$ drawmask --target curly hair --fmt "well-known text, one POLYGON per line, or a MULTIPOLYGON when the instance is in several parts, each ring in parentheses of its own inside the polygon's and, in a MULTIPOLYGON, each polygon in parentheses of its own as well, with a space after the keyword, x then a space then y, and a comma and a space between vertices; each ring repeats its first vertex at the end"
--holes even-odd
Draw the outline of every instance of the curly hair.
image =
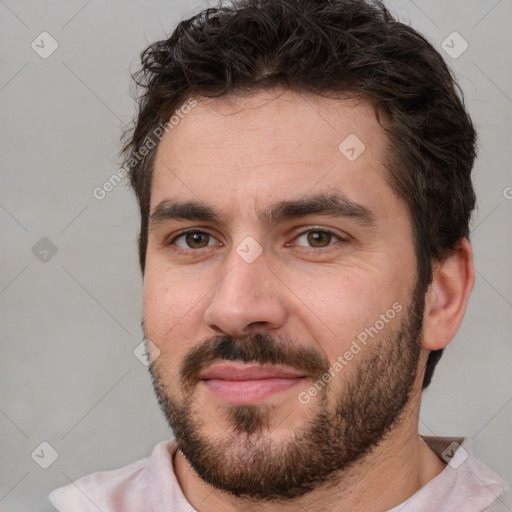
MULTIPOLYGON (((229 94, 250 94, 279 87, 294 91, 337 97, 341 94, 358 95, 372 104, 377 120, 389 136, 385 165, 388 183, 407 206, 413 228, 419 287, 425 294, 433 276, 433 263, 442 261, 465 238, 469 238, 469 221, 476 202, 470 174, 476 155, 476 132, 464 105, 463 93, 442 57, 423 36, 409 26, 396 20, 379 0, 234 0, 228 4, 206 9, 194 16, 179 23, 169 38, 152 44, 141 53, 142 68, 132 77, 142 91, 137 98, 138 111, 134 125, 123 133, 123 161, 139 204, 141 215, 139 254, 141 270, 144 275, 147 241, 152 171, 157 145, 153 138, 176 111, 192 98, 213 98, 229 94), (148 141, 154 142, 148 151, 148 141)), ((422 388, 429 385, 442 350, 430 351, 422 388)))

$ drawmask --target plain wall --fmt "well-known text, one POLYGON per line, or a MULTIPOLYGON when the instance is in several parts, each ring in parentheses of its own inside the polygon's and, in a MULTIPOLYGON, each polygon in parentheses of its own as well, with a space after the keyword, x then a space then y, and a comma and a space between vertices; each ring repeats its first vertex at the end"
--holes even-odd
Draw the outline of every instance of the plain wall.
MULTIPOLYGON (((124 181, 99 201, 92 193, 119 169, 118 151, 121 126, 130 121, 135 111, 131 93, 130 71, 137 69, 141 49, 170 33, 177 22, 208 4, 197 1, 48 1, 8 0, 0 3, 0 84, 1 154, 0 221, 1 243, 0 288, 1 335, 0 354, 0 437, 2 460, 0 467, 0 511, 54 510, 46 497, 50 490, 91 472, 119 467, 148 456, 155 444, 171 435, 155 401, 147 369, 132 353, 142 340, 141 321, 142 282, 138 266, 136 245, 139 217, 136 202, 124 181), (46 471, 37 465, 30 454, 45 440, 58 451, 58 459, 46 471), (30 46, 46 30, 60 45, 53 54, 44 60, 30 46)), ((512 340, 512 187, 512 74, 510 65, 512 0, 485 2, 481 0, 387 1, 392 12, 424 34, 449 62, 465 92, 466 103, 479 134, 480 151, 473 175, 479 202, 472 226, 477 281, 464 322, 454 341, 448 347, 423 398, 420 429, 423 434, 471 437, 477 456, 512 483, 512 340), (468 42, 468 49, 456 59, 447 55, 440 45, 455 30, 468 42)))

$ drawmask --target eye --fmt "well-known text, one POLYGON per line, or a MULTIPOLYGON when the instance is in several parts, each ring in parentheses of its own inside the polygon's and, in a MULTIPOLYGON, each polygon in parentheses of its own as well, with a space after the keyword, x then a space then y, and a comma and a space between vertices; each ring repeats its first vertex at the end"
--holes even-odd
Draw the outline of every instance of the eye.
MULTIPOLYGON (((314 252, 323 251, 339 242, 347 241, 339 235, 329 230, 315 228, 317 229, 310 229, 301 233, 295 238, 295 242, 286 245, 293 245, 302 246, 307 251, 312 251, 314 252)), ((189 253, 217 245, 222 245, 209 233, 204 231, 194 230, 190 230, 181 233, 175 236, 169 243, 169 245, 175 245, 177 252, 189 253)))
MULTIPOLYGON (((332 246, 338 241, 345 241, 342 237, 330 231, 321 229, 312 229, 303 232, 294 240, 299 241, 301 240, 308 244, 310 249, 320 249, 332 246), (332 242, 334 237, 335 241, 333 244, 332 242)), ((303 245, 295 243, 291 245, 303 245)))
POLYGON ((208 243, 215 239, 209 233, 201 231, 188 231, 180 234, 171 240, 170 244, 174 244, 181 249, 186 250, 191 250, 200 249, 214 245, 217 245, 208 243))

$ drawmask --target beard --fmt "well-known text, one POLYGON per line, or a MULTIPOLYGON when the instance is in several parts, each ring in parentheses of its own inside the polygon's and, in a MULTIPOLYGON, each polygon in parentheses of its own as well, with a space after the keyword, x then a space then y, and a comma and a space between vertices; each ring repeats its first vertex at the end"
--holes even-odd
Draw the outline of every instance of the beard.
POLYGON ((228 428, 223 436, 209 436, 200 419, 200 405, 194 410, 194 390, 198 383, 198 374, 215 361, 227 360, 267 364, 284 364, 320 378, 329 371, 329 362, 316 350, 300 347, 282 338, 275 339, 264 333, 236 339, 230 336, 212 338, 187 353, 180 367, 181 399, 170 395, 164 379, 165 370, 155 360, 149 367, 157 400, 176 438, 177 446, 193 469, 204 482, 233 496, 249 500, 272 502, 300 497, 317 488, 336 485, 342 473, 371 452, 386 436, 400 425, 401 414, 407 404, 415 380, 421 349, 421 336, 425 294, 416 289, 398 329, 386 336, 381 333, 358 353, 349 364, 352 371, 339 390, 332 389, 333 377, 318 394, 316 400, 300 407, 316 408, 313 415, 304 420, 304 424, 279 441, 273 438, 271 426, 276 405, 230 405, 226 410, 228 428))

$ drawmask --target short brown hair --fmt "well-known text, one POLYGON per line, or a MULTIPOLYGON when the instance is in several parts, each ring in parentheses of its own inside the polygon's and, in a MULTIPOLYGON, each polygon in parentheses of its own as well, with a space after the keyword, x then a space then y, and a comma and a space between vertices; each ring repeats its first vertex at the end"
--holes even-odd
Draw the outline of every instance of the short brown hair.
MULTIPOLYGON (((133 77, 143 91, 138 98, 139 110, 134 127, 124 133, 124 162, 140 206, 141 226, 139 241, 139 256, 142 274, 145 268, 151 181, 156 145, 149 152, 145 146, 152 136, 188 99, 196 97, 217 97, 231 93, 244 94, 280 87, 295 91, 331 96, 340 94, 359 95, 373 105, 378 120, 387 133, 389 142, 386 166, 390 186, 407 205, 413 228, 420 289, 425 292, 432 280, 432 264, 445 258, 463 238, 469 238, 469 223, 475 200, 471 172, 476 154, 476 134, 470 118, 464 107, 463 94, 442 57, 423 36, 410 27, 394 19, 381 2, 358 0, 241 0, 209 9, 180 22, 170 37, 150 45, 141 54, 142 67, 133 77), (144 157, 139 156, 145 147, 144 157)), ((422 388, 428 386, 442 350, 430 352, 422 388)))

